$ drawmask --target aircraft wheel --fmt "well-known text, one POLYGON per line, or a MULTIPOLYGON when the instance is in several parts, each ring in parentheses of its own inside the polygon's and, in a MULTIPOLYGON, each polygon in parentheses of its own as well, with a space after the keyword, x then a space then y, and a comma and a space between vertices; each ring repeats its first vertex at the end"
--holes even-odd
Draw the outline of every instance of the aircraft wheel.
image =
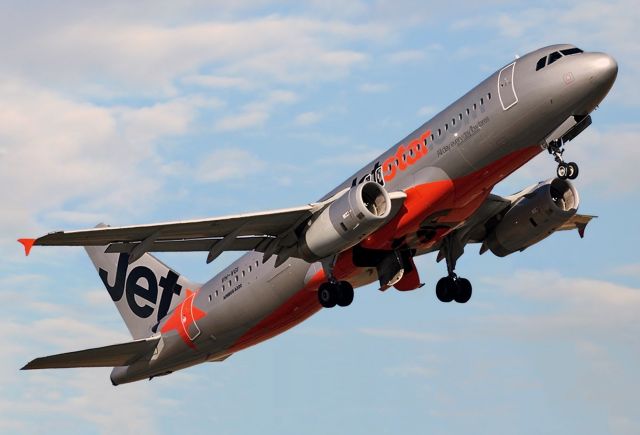
POLYGON ((567 178, 572 180, 577 178, 579 171, 578 165, 574 162, 571 162, 567 164, 568 170, 567 178))
POLYGON ((437 282, 436 289, 436 295, 439 301, 447 303, 451 302, 454 298, 456 292, 454 279, 451 277, 443 277, 437 282))
POLYGON ((564 163, 560 163, 557 168, 557 177, 564 180, 568 178, 569 170, 569 169, 568 165, 564 163))
POLYGON ((331 308, 335 306, 337 302, 337 294, 336 287, 327 281, 319 286, 318 293, 318 299, 320 304, 325 308, 331 308))
POLYGON ((457 303, 461 303, 463 304, 469 301, 471 297, 472 293, 472 287, 470 281, 464 278, 459 278, 455 283, 457 287, 457 291, 454 298, 457 303))
POLYGON ((352 286, 349 282, 345 281, 341 281, 336 285, 337 291, 337 305, 344 307, 349 306, 352 302, 354 298, 354 290, 352 286))

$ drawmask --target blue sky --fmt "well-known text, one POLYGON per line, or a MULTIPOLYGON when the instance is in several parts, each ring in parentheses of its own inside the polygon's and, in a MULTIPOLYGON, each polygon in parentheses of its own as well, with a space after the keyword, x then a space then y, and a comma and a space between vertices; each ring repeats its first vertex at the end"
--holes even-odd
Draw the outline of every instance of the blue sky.
MULTIPOLYGON (((7 433, 164 433, 381 433, 529 433, 640 434, 637 405, 640 393, 640 257, 637 253, 640 186, 639 120, 640 13, 635 1, 423 2, 409 0, 278 2, 258 0, 192 2, 3 2, 0 6, 0 176, 3 211, 0 215, 0 294, 3 300, 0 319, 0 432, 7 433), (581 212, 598 215, 581 241, 576 234, 558 234, 523 252, 501 259, 469 247, 457 271, 474 282, 474 296, 468 305, 439 304, 431 290, 446 269, 430 255, 417 260, 425 288, 414 292, 379 292, 372 286, 359 289, 349 309, 324 310, 294 330, 218 364, 206 364, 160 379, 112 388, 108 369, 23 372, 17 370, 32 357, 129 340, 128 333, 83 251, 75 248, 36 249, 27 260, 15 239, 54 230, 88 227, 102 221, 117 225, 210 216, 299 205, 317 199, 375 156, 518 54, 556 42, 612 54, 621 65, 618 80, 587 131, 569 145, 566 156, 580 164, 581 212)), ((495 188, 498 193, 508 194, 555 174, 555 163, 543 154, 495 188)), ((200 253, 160 257, 194 280, 205 281, 234 256, 226 254, 208 266, 200 253)))

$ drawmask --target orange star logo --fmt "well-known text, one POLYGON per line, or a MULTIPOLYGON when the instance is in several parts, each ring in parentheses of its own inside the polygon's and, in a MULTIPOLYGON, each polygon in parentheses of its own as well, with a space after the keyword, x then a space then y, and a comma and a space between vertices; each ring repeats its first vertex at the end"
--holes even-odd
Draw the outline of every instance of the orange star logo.
POLYGON ((186 288, 186 297, 174 310, 161 329, 163 334, 175 329, 185 343, 194 350, 195 348, 193 342, 200 333, 200 330, 197 325, 196 321, 206 316, 206 313, 194 305, 194 301, 196 293, 186 288))

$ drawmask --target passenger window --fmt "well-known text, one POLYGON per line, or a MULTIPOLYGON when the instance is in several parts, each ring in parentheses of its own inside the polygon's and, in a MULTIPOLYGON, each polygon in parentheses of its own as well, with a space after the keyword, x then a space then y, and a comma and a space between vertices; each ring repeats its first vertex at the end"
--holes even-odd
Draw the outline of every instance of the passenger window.
POLYGON ((454 117, 452 120, 452 126, 455 126, 456 120, 454 117))
POLYGON ((445 131, 449 130, 448 129, 448 123, 445 123, 445 131))
POLYGON ((473 109, 474 111, 477 110, 477 105, 475 102, 473 105, 473 109))
POLYGON ((435 137, 434 134, 430 134, 432 135, 429 137, 431 137, 431 141, 434 141, 435 137))
POLYGON ((252 265, 249 265, 249 269, 248 267, 250 273, 251 271, 252 273, 252 265))
POLYGON ((491 93, 489 93, 487 94, 488 100, 491 100, 491 93))
POLYGON ((480 104, 483 105, 484 104, 484 100, 482 97, 480 100, 480 104))
POLYGON ((212 300, 212 296, 210 293, 208 296, 209 302, 213 301, 212 300))
POLYGON ((245 272, 243 269, 242 274, 243 279, 245 276, 245 272))
POLYGON ((256 260, 255 264, 256 268, 259 266, 259 261, 256 260))
POLYGON ((438 129, 438 136, 441 136, 442 132, 441 133, 441 129, 438 129))
MULTIPOLYGON (((410 157, 413 157, 414 155, 414 150, 412 147, 409 152, 410 157)), ((419 147, 419 144, 418 145, 419 147)))
POLYGON ((537 71, 545 67, 546 63, 546 56, 540 59, 539 60, 536 65, 536 71, 537 71))
POLYGON ((388 165, 388 171, 391 171, 392 169, 392 165, 390 162, 388 165))
POLYGON ((463 116, 461 112, 459 115, 459 119, 462 120, 463 118, 463 116))
POLYGON ((560 59, 563 56, 558 52, 554 52, 549 55, 549 59, 548 64, 549 65, 560 59))
POLYGON ((215 296, 217 297, 219 293, 217 289, 215 292, 215 296))
POLYGON ((469 115, 470 113, 470 109, 468 108, 466 108, 466 114, 469 115))

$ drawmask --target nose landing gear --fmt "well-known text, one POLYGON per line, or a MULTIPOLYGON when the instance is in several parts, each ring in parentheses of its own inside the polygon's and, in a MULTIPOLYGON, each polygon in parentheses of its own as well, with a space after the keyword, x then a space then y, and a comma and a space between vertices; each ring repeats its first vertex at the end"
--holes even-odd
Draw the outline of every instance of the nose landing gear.
POLYGON ((562 156, 564 152, 563 143, 561 139, 559 139, 551 142, 548 147, 548 152, 554 156, 554 160, 558 163, 557 172, 558 178, 563 179, 573 179, 577 178, 579 171, 578 165, 574 162, 566 163, 562 156))

